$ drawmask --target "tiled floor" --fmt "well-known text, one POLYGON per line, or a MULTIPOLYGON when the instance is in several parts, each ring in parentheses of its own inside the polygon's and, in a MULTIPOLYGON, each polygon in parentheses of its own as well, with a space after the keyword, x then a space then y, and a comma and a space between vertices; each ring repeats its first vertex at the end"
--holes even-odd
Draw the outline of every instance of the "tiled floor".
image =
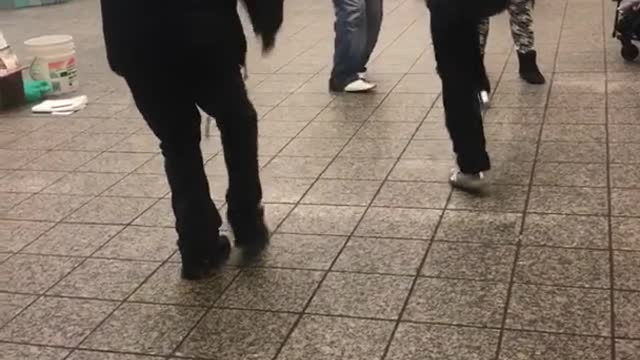
MULTIPOLYGON (((261 117, 261 158, 269 224, 275 231, 269 251, 259 263, 246 267, 234 257, 225 271, 209 281, 197 284, 180 281, 166 184, 156 142, 137 114, 123 82, 108 72, 100 33, 98 0, 73 0, 67 5, 0 13, 0 27, 22 55, 22 40, 43 33, 70 33, 76 38, 83 92, 91 97, 91 106, 72 117, 32 117, 25 110, 0 115, 0 360, 302 359, 477 360, 639 360, 640 348, 640 66, 622 62, 617 42, 609 38, 614 4, 606 0, 538 0, 535 14, 540 63, 549 81, 547 86, 526 86, 518 78, 506 17, 494 19, 487 62, 495 88, 492 109, 486 114, 486 129, 494 167, 491 193, 481 199, 451 190, 445 181, 453 162, 442 114, 424 3, 413 0, 385 0, 385 18, 381 41, 370 70, 379 87, 374 95, 334 97, 325 92, 332 49, 332 10, 330 1, 286 0, 286 24, 276 53, 262 60, 252 42, 248 85, 261 117)), ((202 141, 215 200, 223 199, 226 177, 217 136, 202 141)))

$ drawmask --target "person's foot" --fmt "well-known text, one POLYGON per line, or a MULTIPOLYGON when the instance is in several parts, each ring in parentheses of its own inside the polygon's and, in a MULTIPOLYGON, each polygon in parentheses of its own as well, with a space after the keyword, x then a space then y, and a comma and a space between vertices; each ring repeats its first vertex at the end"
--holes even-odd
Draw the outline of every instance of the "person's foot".
POLYGON ((521 78, 527 82, 531 84, 543 84, 547 81, 544 76, 541 72, 537 64, 537 55, 536 51, 532 50, 525 53, 517 52, 519 61, 519 73, 521 78))
POLYGON ((358 73, 358 78, 363 80, 367 81, 367 74, 366 69, 365 71, 359 72, 358 73))
POLYGON ((232 230, 234 234, 236 246, 240 248, 247 254, 252 255, 260 253, 265 249, 269 242, 269 230, 264 219, 264 209, 261 205, 256 208, 248 211, 233 210, 229 209, 227 215, 232 230))
POLYGON ((375 88, 376 85, 360 78, 359 78, 342 87, 336 86, 334 82, 330 80, 330 91, 334 92, 338 92, 357 93, 367 92, 375 88))
POLYGON ((453 169, 449 179, 450 184, 455 188, 470 192, 479 192, 486 188, 487 184, 482 172, 473 174, 464 173, 457 169, 453 169))
POLYGON ((182 246, 179 242, 179 246, 182 259, 182 264, 181 275, 184 280, 199 280, 204 279, 210 276, 224 264, 229 257, 231 248, 229 240, 226 236, 220 235, 217 240, 208 243, 200 246, 182 246))

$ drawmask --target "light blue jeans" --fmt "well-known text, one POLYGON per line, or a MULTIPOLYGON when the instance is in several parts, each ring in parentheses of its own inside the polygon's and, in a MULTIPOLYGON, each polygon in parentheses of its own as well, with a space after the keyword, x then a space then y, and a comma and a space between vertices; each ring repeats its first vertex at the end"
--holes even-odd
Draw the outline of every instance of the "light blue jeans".
POLYGON ((333 0, 336 19, 334 27, 336 35, 335 42, 334 63, 331 78, 332 83, 341 88, 358 79, 358 73, 366 71, 366 66, 377 43, 383 16, 383 0, 333 0))

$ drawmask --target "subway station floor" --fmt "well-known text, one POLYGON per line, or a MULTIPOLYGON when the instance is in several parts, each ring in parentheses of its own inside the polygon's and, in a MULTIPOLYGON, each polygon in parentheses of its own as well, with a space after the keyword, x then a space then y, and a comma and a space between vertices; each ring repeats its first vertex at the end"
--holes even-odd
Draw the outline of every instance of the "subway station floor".
MULTIPOLYGON (((258 262, 245 267, 234 253, 226 269, 205 283, 181 282, 168 192, 156 141, 139 116, 123 82, 109 72, 105 58, 97 0, 75 0, 63 5, 0 13, 0 27, 22 57, 24 39, 58 32, 75 36, 82 92, 90 97, 89 107, 69 117, 35 117, 26 109, 0 114, 0 360, 123 360, 184 359, 373 360, 640 360, 640 64, 624 63, 618 42, 610 38, 615 3, 604 0, 538 0, 535 12, 537 47, 547 86, 530 86, 519 80, 507 15, 494 18, 486 62, 496 89, 484 124, 494 165, 489 194, 476 198, 451 189, 445 180, 453 165, 451 147, 445 128, 424 3, 416 0, 385 0, 384 26, 369 72, 378 90, 368 95, 331 96, 326 91, 333 44, 333 14, 330 0, 286 0, 286 22, 275 53, 263 60, 251 38, 248 87, 260 115, 260 155, 268 221, 274 233, 270 248, 258 262)), ((222 209, 227 180, 217 131, 202 143, 213 194, 222 209)))

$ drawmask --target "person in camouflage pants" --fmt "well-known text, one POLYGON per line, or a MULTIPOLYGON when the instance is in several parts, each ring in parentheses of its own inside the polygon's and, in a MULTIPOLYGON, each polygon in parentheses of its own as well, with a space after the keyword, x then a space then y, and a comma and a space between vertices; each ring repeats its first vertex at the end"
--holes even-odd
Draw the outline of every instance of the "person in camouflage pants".
MULTIPOLYGON (((536 59, 537 55, 534 46, 533 17, 532 19, 530 0, 510 0, 507 8, 510 18, 511 32, 517 52, 520 66, 519 72, 522 79, 531 84, 545 84, 545 79, 538 67, 536 59)), ((490 18, 485 18, 480 21, 479 30, 481 52, 484 57, 490 25, 490 18)), ((482 91, 490 92, 490 83, 485 73, 481 85, 482 91)))

